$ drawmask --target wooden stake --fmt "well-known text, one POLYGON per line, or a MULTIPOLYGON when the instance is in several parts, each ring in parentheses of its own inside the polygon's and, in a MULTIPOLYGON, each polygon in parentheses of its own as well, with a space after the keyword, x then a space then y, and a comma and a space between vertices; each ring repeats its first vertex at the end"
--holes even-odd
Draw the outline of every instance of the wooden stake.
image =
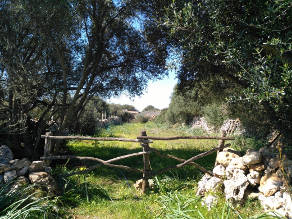
MULTIPOLYGON (((49 132, 46 132, 45 137, 44 153, 44 155, 42 156, 46 157, 51 155, 52 143, 50 138, 48 137, 53 133, 49 132)), ((45 162, 46 165, 50 165, 51 161, 47 160, 45 162)))
MULTIPOLYGON (((145 152, 145 154, 143 156, 144 167, 143 171, 143 175, 142 192, 145 194, 149 188, 149 184, 148 180, 151 175, 150 162, 150 158, 149 154, 150 150, 149 146, 148 139, 142 139, 141 141, 141 145, 143 148, 143 152, 145 152)), ((141 134, 141 136, 147 136, 146 131, 142 131, 141 134)))

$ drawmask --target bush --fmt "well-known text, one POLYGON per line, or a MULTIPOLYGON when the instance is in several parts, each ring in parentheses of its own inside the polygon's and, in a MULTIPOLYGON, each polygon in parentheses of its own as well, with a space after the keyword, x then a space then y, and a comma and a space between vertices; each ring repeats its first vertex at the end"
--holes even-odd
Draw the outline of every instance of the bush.
POLYGON ((145 123, 149 121, 149 117, 145 116, 140 114, 140 115, 137 116, 135 120, 137 122, 141 123, 145 123))
POLYGON ((214 103, 207 105, 204 107, 203 108, 203 115, 208 123, 209 124, 215 127, 216 131, 217 129, 218 131, 223 124, 224 120, 228 119, 227 118, 227 114, 225 110, 223 105, 218 105, 217 103, 214 103))

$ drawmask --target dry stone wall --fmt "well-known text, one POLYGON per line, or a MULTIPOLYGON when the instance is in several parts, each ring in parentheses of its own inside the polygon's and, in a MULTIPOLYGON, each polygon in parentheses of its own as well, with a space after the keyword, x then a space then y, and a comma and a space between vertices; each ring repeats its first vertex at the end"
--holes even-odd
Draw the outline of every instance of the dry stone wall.
POLYGON ((240 153, 229 148, 227 148, 217 154, 216 164, 213 170, 214 177, 207 174, 205 174, 198 184, 197 195, 204 196, 203 200, 203 204, 210 208, 212 207, 212 204, 216 203, 216 197, 210 194, 217 188, 222 189, 227 200, 231 202, 242 202, 249 198, 259 200, 264 210, 273 212, 279 215, 292 219, 292 200, 289 188, 288 188, 292 181, 292 161, 287 159, 281 160, 271 154, 268 148, 262 148, 258 151, 248 150, 244 156, 240 156, 240 153))
POLYGON ((57 188, 56 183, 52 176, 50 175, 51 171, 52 171, 50 167, 46 165, 44 161, 36 161, 30 162, 27 158, 19 159, 14 159, 12 152, 8 146, 2 145, 0 148, 0 186, 6 183, 13 183, 13 189, 23 185, 29 184, 33 184, 37 187, 45 191, 50 195, 55 195, 57 192, 57 188))

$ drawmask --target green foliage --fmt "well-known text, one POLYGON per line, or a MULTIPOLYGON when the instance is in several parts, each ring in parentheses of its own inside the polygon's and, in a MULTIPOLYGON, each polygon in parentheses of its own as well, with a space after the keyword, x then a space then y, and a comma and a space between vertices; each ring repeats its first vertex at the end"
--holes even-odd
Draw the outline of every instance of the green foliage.
POLYGON ((175 87, 171 100, 171 102, 167 111, 165 115, 167 121, 172 124, 179 123, 184 123, 188 124, 192 122, 194 117, 197 116, 201 115, 201 104, 195 98, 194 94, 192 90, 188 90, 188 91, 184 93, 180 93, 175 87))
POLYGON ((141 114, 139 115, 135 118, 135 121, 141 123, 145 123, 149 121, 149 118, 146 116, 141 114))
POLYGON ((231 219, 235 218, 242 219, 258 219, 263 218, 276 219, 281 219, 282 217, 276 215, 269 215, 264 213, 260 213, 256 207, 260 204, 255 201, 253 203, 249 203, 244 206, 247 210, 243 211, 237 207, 233 207, 230 203, 226 202, 223 197, 219 194, 215 195, 220 197, 219 198, 213 207, 209 211, 206 206, 201 205, 201 197, 199 197, 194 194, 189 194, 177 191, 172 192, 168 192, 160 196, 159 197, 158 202, 161 206, 161 210, 157 217, 158 218, 183 218, 194 219, 198 218, 203 219, 231 219))
MULTIPOLYGON (((16 133, 22 135, 13 139, 33 139, 29 142, 16 142, 16 146, 24 143, 31 152, 35 153, 40 145, 40 135, 45 132, 49 120, 53 117, 59 124, 59 131, 78 131, 78 121, 87 103, 95 96, 109 97, 126 91, 130 95, 137 95, 141 94, 149 80, 160 77, 166 74, 165 61, 168 54, 166 41, 161 40, 162 33, 152 16, 152 10, 142 2, 134 0, 126 0, 119 4, 115 1, 97 0, 80 2, 75 0, 63 1, 54 0, 48 1, 36 0, 31 2, 19 0, 14 1, 6 0, 0 2, 0 131, 4 131, 11 135, 16 133), (31 128, 28 123, 37 114, 35 127, 31 128), (135 20, 141 21, 141 27, 137 27, 135 20)), ((85 122, 89 127, 94 126, 85 122)), ((82 130, 87 128, 82 126, 82 130)), ((90 117, 87 121, 94 117, 90 117)))
POLYGON ((0 190, 0 219, 14 219, 30 218, 34 219, 43 218, 59 218, 57 212, 55 212, 54 208, 56 209, 57 207, 55 202, 47 197, 43 198, 36 198, 37 194, 33 193, 34 187, 30 186, 16 189, 12 189, 12 184, 1 185, 0 190))
POLYGON ((160 110, 151 105, 149 105, 143 109, 142 112, 153 111, 155 111, 160 110))
POLYGON ((211 0, 202 2, 197 0, 187 1, 182 0, 173 2, 165 10, 166 16, 160 19, 163 26, 169 30, 169 36, 177 47, 181 49, 182 66, 179 73, 179 89, 185 91, 193 88, 199 97, 209 98, 210 96, 216 96, 220 99, 228 98, 230 104, 239 104, 243 106, 247 105, 251 107, 246 111, 251 114, 254 106, 267 116, 271 128, 278 129, 288 137, 292 129, 291 105, 292 95, 292 67, 291 63, 292 37, 291 25, 292 17, 291 0, 275 1, 265 0, 247 1, 211 0))
POLYGON ((223 105, 219 105, 215 103, 211 104, 210 104, 203 107, 202 111, 203 111, 202 113, 207 122, 214 127, 215 127, 216 130, 219 130, 223 123, 227 118, 227 116, 223 105))
POLYGON ((100 98, 99 97, 95 97, 88 101, 88 102, 81 113, 78 123, 76 132, 77 132, 84 135, 94 135, 99 128, 99 122, 98 122, 102 117, 102 113, 105 113, 109 111, 108 108, 108 104, 100 98))

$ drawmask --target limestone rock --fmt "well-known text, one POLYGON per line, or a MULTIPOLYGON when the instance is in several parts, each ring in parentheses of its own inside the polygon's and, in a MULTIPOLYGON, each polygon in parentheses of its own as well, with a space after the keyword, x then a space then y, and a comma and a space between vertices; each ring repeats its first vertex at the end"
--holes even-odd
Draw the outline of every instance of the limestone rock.
POLYGON ((11 169, 9 164, 6 164, 0 163, 0 174, 10 170, 11 169))
POLYGON ((216 159, 216 162, 226 167, 227 167, 233 158, 237 158, 240 156, 236 154, 231 152, 223 151, 221 152, 219 152, 216 159))
POLYGON ((225 195, 227 200, 232 200, 239 201, 243 199, 244 195, 246 189, 249 184, 247 177, 244 175, 244 171, 237 169, 234 170, 233 177, 229 180, 225 180, 224 182, 225 190, 224 188, 225 195))
POLYGON ((263 193, 266 197, 270 196, 276 193, 282 185, 283 183, 282 179, 280 179, 275 173, 269 176, 270 175, 267 175, 263 176, 260 181, 259 191, 263 193))
POLYGON ((7 183, 15 179, 16 177, 17 179, 17 175, 15 170, 10 170, 12 171, 8 171, 4 173, 4 182, 7 183))
POLYGON ((208 208, 209 212, 213 206, 217 203, 217 199, 216 197, 212 195, 210 195, 206 196, 204 199, 203 197, 202 204, 202 205, 206 206, 208 208))
POLYGON ((21 168, 23 169, 17 170, 17 174, 18 176, 22 176, 26 175, 27 171, 28 173, 28 168, 30 167, 26 166, 25 167, 21 168))
POLYGON ((198 185, 198 189, 196 194, 200 196, 202 196, 207 192, 215 190, 222 182, 222 180, 220 178, 214 177, 209 176, 211 175, 205 174, 201 180, 199 181, 198 185))
POLYGON ((261 153, 257 151, 249 150, 248 149, 246 153, 243 157, 243 162, 247 165, 257 164, 261 162, 262 161, 261 157, 261 153))
POLYGON ((41 172, 45 171, 45 166, 46 166, 44 161, 33 161, 29 167, 29 171, 30 173, 37 172, 41 172))
POLYGON ((259 196, 259 199, 263 208, 266 210, 264 211, 272 211, 276 213, 277 215, 289 218, 291 219, 292 217, 292 204, 291 197, 289 193, 285 192, 282 194, 281 192, 277 192, 274 196, 265 197, 263 194, 259 196))
POLYGON ((265 170, 265 165, 261 163, 257 164, 255 164, 249 165, 250 172, 251 171, 255 171, 260 172, 264 170, 265 170))
POLYGON ((46 172, 34 172, 29 174, 29 178, 32 184, 33 183, 42 183, 46 184, 48 181, 50 177, 50 175, 46 172))
POLYGON ((274 196, 271 196, 267 197, 263 195, 260 195, 259 198, 260 201, 262 206, 266 211, 269 210, 275 210, 281 208, 284 204, 284 200, 282 198, 278 198, 274 196))
POLYGON ((247 197, 250 199, 258 199, 261 194, 261 193, 256 192, 258 193, 255 192, 252 192, 250 193, 249 193, 247 197))
POLYGON ((17 189, 26 185, 29 184, 29 180, 25 177, 23 176, 19 176, 21 177, 18 177, 16 181, 12 187, 14 188, 12 189, 17 189))
POLYGON ((251 171, 247 176, 249 183, 254 186, 258 185, 260 183, 261 175, 259 172, 255 171, 251 171))
POLYGON ((24 158, 20 160, 19 159, 13 160, 14 162, 12 164, 12 168, 14 168, 18 170, 19 170, 25 167, 29 167, 31 164, 31 163, 28 159, 24 158))
MULTIPOLYGON (((137 191, 142 191, 143 179, 140 179, 136 181, 134 185, 134 186, 137 191)), ((154 187, 154 180, 152 179, 148 179, 148 181, 150 189, 153 189, 154 187)))
POLYGON ((9 161, 13 159, 13 154, 11 150, 8 146, 4 145, 3 145, 1 146, 0 147, 0 163, 3 164, 9 164, 9 161))
POLYGON ((222 165, 217 165, 213 170, 213 174, 216 175, 221 176, 221 177, 225 176, 225 167, 222 165))
POLYGON ((235 158, 231 160, 230 164, 227 166, 232 166, 233 169, 236 169, 247 170, 247 167, 243 161, 243 158, 241 157, 237 158, 235 158))
POLYGON ((283 198, 285 203, 285 212, 286 212, 285 216, 291 219, 292 219, 292 200, 291 196, 288 192, 284 192, 283 194, 283 198))
POLYGON ((32 183, 38 186, 39 186, 44 189, 50 194, 54 194, 58 193, 57 188, 56 182, 55 181, 52 176, 51 176, 46 172, 34 172, 29 174, 29 179, 31 182, 32 183))
POLYGON ((245 175, 245 171, 241 169, 237 169, 236 166, 232 165, 228 165, 228 167, 226 169, 226 175, 227 179, 229 179, 233 178, 234 172, 238 174, 239 172, 244 175, 245 175))

